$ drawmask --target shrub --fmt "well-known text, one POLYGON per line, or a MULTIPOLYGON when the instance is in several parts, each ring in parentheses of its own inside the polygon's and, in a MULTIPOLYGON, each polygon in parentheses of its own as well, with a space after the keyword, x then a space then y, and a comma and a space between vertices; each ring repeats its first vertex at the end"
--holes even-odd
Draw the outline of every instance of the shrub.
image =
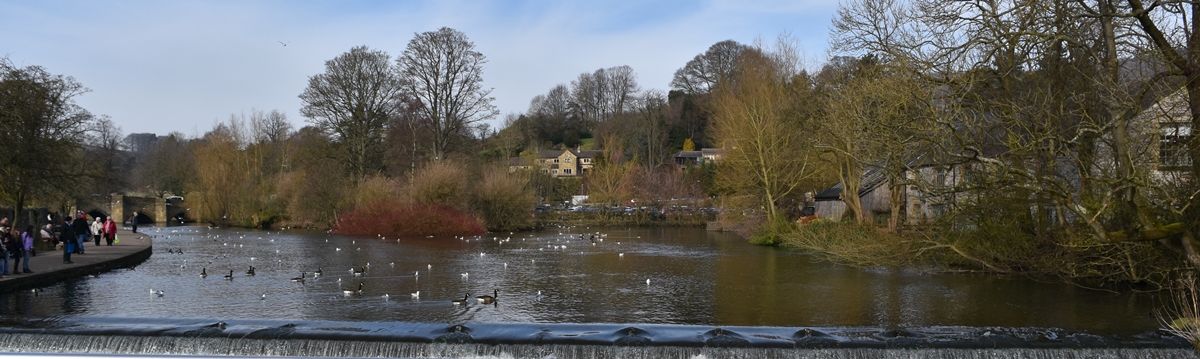
POLYGON ((470 196, 467 171, 460 164, 447 160, 448 161, 434 162, 429 164, 415 173, 414 177, 407 187, 408 194, 413 201, 425 204, 441 203, 440 204, 463 206, 468 203, 470 196))
POLYGON ((396 199, 382 199, 358 207, 340 216, 333 229, 333 233, 366 236, 378 234, 392 236, 443 235, 478 235, 486 232, 480 221, 466 213, 445 205, 435 203, 431 204, 401 201, 396 199))
POLYGON ((482 218, 488 229, 497 230, 512 230, 530 227, 532 222, 531 211, 535 205, 536 201, 531 191, 522 179, 499 168, 492 168, 485 173, 476 193, 473 203, 473 207, 482 218))

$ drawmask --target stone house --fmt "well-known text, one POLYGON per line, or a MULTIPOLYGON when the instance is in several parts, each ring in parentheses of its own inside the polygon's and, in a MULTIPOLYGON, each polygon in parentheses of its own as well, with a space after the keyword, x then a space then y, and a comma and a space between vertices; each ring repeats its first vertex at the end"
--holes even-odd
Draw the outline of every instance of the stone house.
POLYGON ((520 158, 510 158, 510 172, 524 169, 537 169, 556 178, 564 178, 581 177, 591 170, 595 165, 595 159, 604 151, 594 150, 544 150, 537 154, 534 165, 528 165, 520 158))

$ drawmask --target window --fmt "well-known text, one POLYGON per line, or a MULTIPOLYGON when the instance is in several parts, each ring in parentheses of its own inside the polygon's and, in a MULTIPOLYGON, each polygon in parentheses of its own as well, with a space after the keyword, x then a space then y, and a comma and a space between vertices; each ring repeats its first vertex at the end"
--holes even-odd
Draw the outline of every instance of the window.
POLYGON ((1159 162, 1160 169, 1178 169, 1185 168, 1191 165, 1191 159, 1188 153, 1188 143, 1191 139, 1191 124, 1175 122, 1176 123, 1160 123, 1159 162))
POLYGON ((571 159, 572 158, 568 157, 564 159, 564 162, 567 163, 571 163, 571 159))
POLYGON ((590 158, 583 158, 582 161, 582 163, 590 163, 590 158))
POLYGON ((556 169, 552 170, 552 174, 555 175, 559 174, 558 173, 558 171, 559 170, 556 169))
POLYGON ((937 186, 946 186, 947 168, 938 168, 935 170, 935 174, 934 185, 937 186))
POLYGON ((569 175, 573 174, 572 173, 572 170, 570 169, 564 169, 564 174, 569 175))
POLYGON ((553 161, 553 163, 559 163, 559 159, 557 158, 556 157, 553 161))

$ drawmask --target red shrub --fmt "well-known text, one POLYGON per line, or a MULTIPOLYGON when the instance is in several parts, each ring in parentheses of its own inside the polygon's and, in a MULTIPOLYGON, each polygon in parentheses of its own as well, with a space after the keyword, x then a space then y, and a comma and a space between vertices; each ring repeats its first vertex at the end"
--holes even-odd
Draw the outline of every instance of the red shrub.
POLYGON ((431 204, 409 203, 391 199, 384 199, 358 207, 341 215, 333 229, 333 233, 340 234, 369 236, 375 234, 390 236, 461 235, 479 235, 486 231, 480 221, 465 213, 441 204, 431 204))

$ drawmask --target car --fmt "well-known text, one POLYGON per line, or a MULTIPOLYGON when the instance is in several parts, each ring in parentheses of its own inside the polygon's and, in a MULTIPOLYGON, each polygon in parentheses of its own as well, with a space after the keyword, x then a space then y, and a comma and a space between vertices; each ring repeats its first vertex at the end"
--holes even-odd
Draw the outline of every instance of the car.
POLYGON ((169 196, 164 199, 170 201, 173 200, 184 201, 184 197, 180 196, 169 196))

